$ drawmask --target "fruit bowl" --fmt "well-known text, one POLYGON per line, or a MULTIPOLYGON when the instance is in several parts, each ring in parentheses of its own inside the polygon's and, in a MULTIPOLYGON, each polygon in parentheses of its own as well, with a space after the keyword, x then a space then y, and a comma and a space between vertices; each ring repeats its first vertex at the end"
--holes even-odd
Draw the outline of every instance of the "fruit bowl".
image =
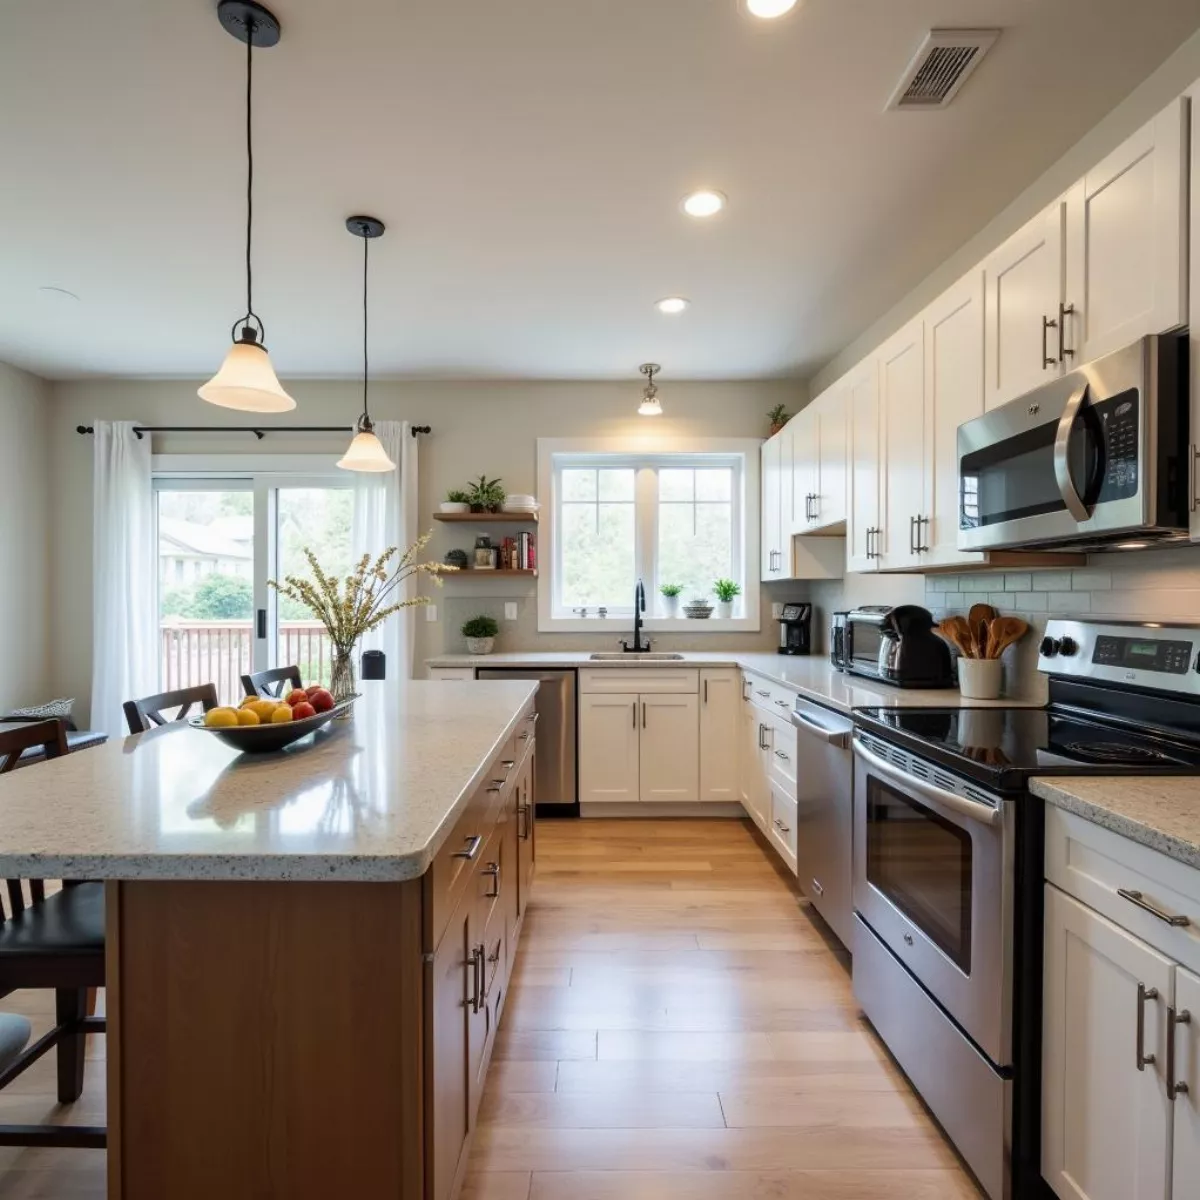
POLYGON ((318 730, 335 718, 347 712, 360 696, 356 694, 336 704, 332 708, 309 717, 284 722, 253 725, 221 726, 210 727, 205 725, 203 715, 187 718, 187 722, 192 728, 214 735, 227 744, 241 751, 265 753, 279 750, 318 730))

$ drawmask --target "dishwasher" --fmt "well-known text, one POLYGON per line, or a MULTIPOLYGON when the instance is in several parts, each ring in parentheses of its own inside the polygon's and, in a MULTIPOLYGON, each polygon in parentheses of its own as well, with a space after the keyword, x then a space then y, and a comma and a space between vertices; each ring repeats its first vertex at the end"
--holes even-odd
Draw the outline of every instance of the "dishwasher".
POLYGON ((524 669, 477 668, 477 680, 509 680, 536 681, 539 685, 535 701, 537 716, 535 779, 535 796, 538 816, 566 817, 579 815, 577 784, 577 739, 576 672, 572 669, 524 669))
POLYGON ((852 857, 853 853, 853 784, 852 719, 797 695, 791 719, 797 731, 797 876, 801 889, 847 949, 853 945, 852 857))

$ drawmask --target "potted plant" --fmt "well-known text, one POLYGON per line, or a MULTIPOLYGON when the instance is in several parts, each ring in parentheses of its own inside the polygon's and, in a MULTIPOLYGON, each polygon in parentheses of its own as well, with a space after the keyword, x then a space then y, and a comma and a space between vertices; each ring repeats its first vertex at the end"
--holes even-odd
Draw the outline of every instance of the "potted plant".
POLYGON ((770 436, 773 436, 782 430, 789 420, 789 416, 784 405, 780 404, 769 410, 767 414, 770 425, 770 436))
POLYGON ((674 618, 678 616, 679 598, 683 589, 679 584, 666 583, 660 586, 659 590, 663 601, 663 609, 665 617, 674 618))
POLYGON ((467 642, 468 652, 473 655, 485 655, 493 652, 495 639, 499 631, 499 626, 496 620, 486 615, 479 615, 465 622, 461 631, 467 642))
POLYGON ((488 512, 492 513, 501 512, 506 498, 506 492, 499 479, 488 480, 485 475, 481 475, 478 481, 473 481, 467 490, 467 496, 470 511, 476 513, 488 512))
POLYGON ((466 513, 470 511, 471 495, 464 489, 450 489, 447 493, 447 499, 440 504, 440 511, 447 513, 466 513))
POLYGON ((734 600, 741 594, 741 588, 735 581, 723 578, 715 581, 713 587, 713 591, 718 600, 717 609, 718 617, 726 619, 733 617, 734 600))

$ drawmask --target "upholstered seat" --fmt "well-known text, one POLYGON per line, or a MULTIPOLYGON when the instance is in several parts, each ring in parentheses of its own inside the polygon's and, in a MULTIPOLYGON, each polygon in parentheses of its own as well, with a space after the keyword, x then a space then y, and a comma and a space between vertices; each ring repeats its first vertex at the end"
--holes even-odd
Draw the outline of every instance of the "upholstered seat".
POLYGON ((104 892, 102 883, 88 882, 67 887, 24 909, 0 925, 0 960, 13 956, 28 958, 91 954, 102 960, 104 952, 104 892))

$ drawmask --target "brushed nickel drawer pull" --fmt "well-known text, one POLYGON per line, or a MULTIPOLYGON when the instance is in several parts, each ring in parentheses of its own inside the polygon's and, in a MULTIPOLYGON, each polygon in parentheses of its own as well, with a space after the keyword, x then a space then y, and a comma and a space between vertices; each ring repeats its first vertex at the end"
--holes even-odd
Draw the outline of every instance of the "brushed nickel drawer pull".
POLYGON ((1166 1093, 1168 1100, 1173 1101, 1180 1095, 1189 1094, 1189 1084, 1176 1078, 1176 1045, 1177 1027, 1182 1024, 1191 1024, 1191 1013, 1185 1009, 1177 1011, 1170 1006, 1167 1011, 1167 1054, 1166 1077, 1166 1093))
POLYGON ((501 871, 500 864, 496 862, 489 862, 480 870, 482 875, 490 877, 494 882, 494 889, 487 892, 485 897, 495 899, 500 896, 500 888, 501 884, 500 875, 501 871))
POLYGON ((1192 921, 1185 915, 1171 914, 1147 901, 1141 891, 1130 889, 1120 888, 1116 890, 1119 896, 1164 922, 1170 926, 1180 928, 1189 926, 1192 921))
POLYGON ((773 752, 784 761, 790 761, 790 757, 784 752, 777 749, 773 752))
POLYGON ((464 839, 467 844, 467 848, 452 853, 452 857, 464 859, 468 861, 474 860, 482 845, 483 839, 481 835, 473 835, 464 839))
POLYGON ((1145 1008, 1146 1002, 1156 1000, 1159 995, 1157 988, 1147 988, 1140 981, 1137 986, 1136 1053, 1136 1064, 1138 1072, 1144 1072, 1146 1065, 1153 1065, 1156 1061, 1156 1055, 1152 1053, 1144 1054, 1145 1022, 1145 1008))

